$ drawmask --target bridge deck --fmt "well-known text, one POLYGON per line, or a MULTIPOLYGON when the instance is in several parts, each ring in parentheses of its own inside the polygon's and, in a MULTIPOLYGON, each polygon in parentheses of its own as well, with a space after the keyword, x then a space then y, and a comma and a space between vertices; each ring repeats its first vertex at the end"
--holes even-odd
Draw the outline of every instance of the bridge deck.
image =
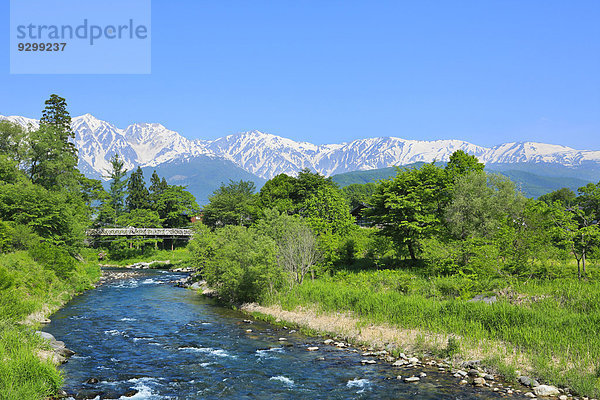
POLYGON ((193 233, 192 229, 172 228, 140 228, 128 227, 126 228, 107 228, 93 229, 86 231, 86 235, 94 237, 101 236, 126 236, 131 237, 135 236, 156 237, 164 237, 168 238, 177 237, 191 237, 193 233))

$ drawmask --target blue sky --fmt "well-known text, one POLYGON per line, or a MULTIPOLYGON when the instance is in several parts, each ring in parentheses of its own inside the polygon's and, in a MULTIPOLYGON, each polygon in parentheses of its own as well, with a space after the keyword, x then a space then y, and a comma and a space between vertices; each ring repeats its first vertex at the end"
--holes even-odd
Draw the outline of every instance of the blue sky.
MULTIPOLYGON (((487 146, 504 142, 532 140, 600 151, 600 0, 450 1, 172 1, 152 0, 152 73, 148 75, 9 75, 8 29, 0 29, 0 42, 6 50, 0 52, 0 114, 39 117, 44 100, 53 92, 67 98, 72 116, 89 112, 122 128, 133 122, 159 122, 189 138, 214 138, 241 131, 256 129, 290 138, 318 143, 333 143, 374 136, 390 136, 427 140, 456 138, 487 146)), ((3 1, 0 10, 8 25, 9 4, 3 1)))

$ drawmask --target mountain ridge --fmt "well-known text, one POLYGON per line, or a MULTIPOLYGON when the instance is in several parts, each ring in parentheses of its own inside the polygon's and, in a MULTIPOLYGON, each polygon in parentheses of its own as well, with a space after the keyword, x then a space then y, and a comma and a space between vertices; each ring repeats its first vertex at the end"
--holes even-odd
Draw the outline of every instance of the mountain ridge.
MULTIPOLYGON (((124 158, 126 168, 130 170, 138 166, 153 167, 176 160, 188 160, 199 156, 230 161, 252 174, 264 179, 269 179, 280 173, 294 175, 305 167, 328 176, 354 171, 364 171, 411 164, 417 162, 446 161, 455 150, 462 150, 473 155, 486 164, 501 164, 524 163, 558 165, 575 168, 585 163, 600 165, 600 151, 574 149, 566 146, 528 141, 503 143, 492 147, 486 147, 455 139, 443 139, 430 141, 410 140, 392 136, 359 139, 343 143, 318 145, 307 142, 298 142, 291 139, 255 130, 228 135, 212 140, 190 140, 158 123, 134 123, 123 129, 88 114, 72 117, 72 127, 75 133, 75 144, 79 151, 80 169, 86 174, 104 177, 110 165, 108 160, 117 152, 124 158)), ((20 116, 0 116, 0 120, 9 120, 23 126, 37 127, 37 120, 20 116)))

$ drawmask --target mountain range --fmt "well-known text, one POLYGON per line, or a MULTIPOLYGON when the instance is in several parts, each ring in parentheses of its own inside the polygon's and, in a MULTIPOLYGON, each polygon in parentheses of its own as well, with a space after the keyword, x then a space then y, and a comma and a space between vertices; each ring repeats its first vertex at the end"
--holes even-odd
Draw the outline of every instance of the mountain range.
MULTIPOLYGON (((281 173, 293 175, 305 168, 330 176, 355 171, 366 171, 421 162, 446 161, 454 151, 461 150, 474 155, 490 169, 510 169, 505 166, 519 166, 516 170, 528 172, 534 168, 539 176, 550 170, 554 171, 547 176, 555 176, 558 170, 561 177, 576 177, 589 181, 597 181, 600 174, 600 151, 578 150, 566 146, 533 142, 514 142, 485 147, 459 140, 439 140, 431 141, 409 140, 393 137, 379 137, 360 139, 345 143, 318 145, 306 142, 300 142, 255 130, 229 135, 213 140, 191 140, 157 123, 134 123, 123 129, 88 114, 72 118, 72 128, 75 133, 75 144, 79 151, 79 169, 88 176, 105 179, 111 157, 116 153, 121 155, 128 171, 138 166, 168 171, 167 180, 175 184, 177 180, 192 185, 214 187, 214 180, 207 186, 198 181, 197 168, 212 169, 221 173, 209 175, 214 179, 226 178, 231 174, 231 179, 251 178, 259 186, 267 179, 281 173)), ((20 116, 0 116, 0 120, 8 120, 34 129, 39 125, 37 120, 20 116)), ((199 195, 199 201, 203 201, 210 192, 199 195)), ((204 179, 209 179, 208 175, 203 173, 204 179)))

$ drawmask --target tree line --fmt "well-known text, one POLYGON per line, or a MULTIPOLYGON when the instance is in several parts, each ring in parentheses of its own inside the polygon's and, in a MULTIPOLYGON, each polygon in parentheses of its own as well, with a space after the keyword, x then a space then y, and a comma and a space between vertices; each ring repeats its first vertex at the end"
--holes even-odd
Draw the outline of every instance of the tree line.
POLYGON ((398 168, 396 176, 375 183, 357 184, 340 189, 331 179, 305 169, 295 177, 282 174, 270 179, 257 193, 253 183, 241 181, 224 184, 214 192, 203 212, 203 223, 195 229, 202 231, 189 245, 206 278, 229 301, 253 301, 283 288, 301 283, 307 273, 311 278, 345 269, 413 268, 430 275, 463 275, 478 279, 482 277, 519 278, 523 277, 556 278, 572 274, 569 264, 573 259, 577 264, 577 277, 582 278, 587 275, 586 260, 599 254, 600 183, 581 187, 577 195, 566 188, 535 199, 525 198, 507 177, 484 172, 484 165, 471 155, 457 150, 443 168, 434 162, 416 168, 398 168), (351 212, 354 208, 369 227, 358 227, 351 212))

